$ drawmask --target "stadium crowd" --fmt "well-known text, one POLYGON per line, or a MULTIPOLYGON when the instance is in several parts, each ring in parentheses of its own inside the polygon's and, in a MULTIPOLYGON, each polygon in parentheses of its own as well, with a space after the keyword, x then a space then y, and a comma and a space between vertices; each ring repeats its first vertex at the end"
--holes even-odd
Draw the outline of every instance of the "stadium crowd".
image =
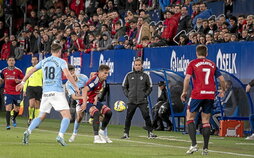
POLYGON ((88 53, 92 51, 99 51, 111 49, 138 49, 148 47, 158 47, 172 45, 187 45, 206 44, 241 41, 254 41, 254 15, 241 15, 237 17, 231 15, 232 9, 232 0, 227 0, 225 5, 227 9, 226 15, 213 16, 212 10, 207 7, 206 3, 195 0, 126 0, 98 0, 94 1, 74 0, 65 1, 57 0, 46 0, 42 2, 39 13, 31 8, 28 11, 24 29, 18 30, 16 34, 9 35, 3 20, 0 17, 0 46, 1 50, 0 55, 0 59, 4 60, 11 56, 15 56, 16 59, 21 59, 24 54, 33 54, 35 55, 39 53, 46 54, 50 52, 50 46, 53 41, 57 41, 63 45, 63 57, 68 57, 70 53, 77 51, 88 53))

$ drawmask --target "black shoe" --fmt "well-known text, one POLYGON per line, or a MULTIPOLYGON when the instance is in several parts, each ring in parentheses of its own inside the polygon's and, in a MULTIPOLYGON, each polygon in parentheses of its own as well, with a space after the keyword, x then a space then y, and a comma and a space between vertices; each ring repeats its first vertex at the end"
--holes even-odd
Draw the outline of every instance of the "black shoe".
POLYGON ((152 133, 153 132, 148 132, 148 139, 153 139, 157 137, 158 136, 152 133))
POLYGON ((127 133, 123 133, 125 134, 120 138, 123 139, 129 139, 129 135, 127 133))

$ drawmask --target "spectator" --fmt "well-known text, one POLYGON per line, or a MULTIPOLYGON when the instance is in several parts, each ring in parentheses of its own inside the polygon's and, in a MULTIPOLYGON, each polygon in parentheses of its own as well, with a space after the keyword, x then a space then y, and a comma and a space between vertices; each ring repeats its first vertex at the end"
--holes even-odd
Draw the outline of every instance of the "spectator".
POLYGON ((205 19, 206 20, 202 20, 202 26, 199 31, 200 32, 204 33, 202 34, 207 34, 209 31, 210 30, 208 22, 209 22, 209 21, 205 19))
POLYGON ((212 11, 209 9, 207 9, 207 5, 204 3, 202 3, 199 5, 200 9, 200 13, 196 16, 195 17, 192 22, 193 25, 196 25, 196 22, 198 18, 204 19, 208 19, 212 14, 212 11))
POLYGON ((188 32, 192 29, 191 22, 191 18, 188 14, 188 11, 186 6, 183 6, 181 9, 181 14, 180 19, 178 23, 177 33, 183 30, 186 30, 184 31, 188 32))
POLYGON ((204 21, 200 18, 198 18, 196 22, 196 26, 195 24, 194 29, 196 32, 200 32, 200 29, 202 33, 202 21, 204 21))
POLYGON ((215 19, 211 18, 209 20, 209 27, 210 31, 209 32, 210 34, 214 34, 214 33, 217 29, 217 25, 215 23, 215 19))
POLYGON ((191 17, 192 21, 200 12, 199 7, 199 4, 198 3, 194 3, 192 6, 192 12, 193 10, 191 17))
POLYGON ((122 26, 120 21, 119 21, 115 23, 115 27, 116 33, 114 36, 114 39, 119 39, 120 37, 125 35, 125 28, 122 26))
POLYGON ((178 45, 180 46, 187 45, 189 40, 187 36, 185 34, 181 34, 179 40, 179 44, 178 45))
POLYGON ((1 52, 1 56, 0 59, 3 60, 7 60, 10 54, 11 48, 11 42, 9 41, 9 37, 7 37, 9 36, 5 37, 4 42, 5 42, 2 46, 1 52))
POLYGON ((150 41, 151 37, 150 27, 149 25, 146 20, 147 19, 145 19, 141 17, 139 17, 138 20, 138 29, 136 38, 137 42, 137 44, 141 44, 140 43, 143 37, 147 36, 149 39, 150 41))
POLYGON ((213 35, 211 34, 207 34, 206 37, 206 45, 211 44, 215 43, 214 42, 213 39, 213 35))
POLYGON ((206 43, 206 38, 204 34, 202 34, 201 36, 200 34, 199 40, 199 44, 201 44, 205 45, 206 43))
POLYGON ((172 16, 174 15, 174 13, 170 11, 167 11, 165 12, 166 18, 164 21, 164 25, 165 27, 162 33, 161 37, 167 41, 167 42, 171 42, 173 38, 176 34, 177 33, 178 21, 176 18, 177 17, 172 16))
POLYGON ((72 32, 71 35, 72 45, 70 49, 70 52, 80 51, 80 52, 84 51, 85 47, 82 39, 77 37, 79 36, 74 32, 72 32))
POLYGON ((240 15, 238 18, 238 33, 242 33, 243 29, 243 26, 246 24, 245 15, 240 15))
POLYGON ((233 42, 237 42, 238 41, 238 37, 237 34, 231 34, 231 40, 229 41, 233 42))
POLYGON ((229 19, 230 23, 230 25, 229 29, 230 33, 237 33, 238 29, 237 22, 237 18, 235 16, 231 16, 229 19))
POLYGON ((226 11, 224 13, 227 17, 233 13, 233 0, 225 0, 225 7, 224 11, 226 11))
POLYGON ((102 38, 100 42, 99 41, 99 46, 97 50, 99 51, 109 49, 111 45, 112 41, 112 40, 108 32, 103 32, 102 34, 102 38))
POLYGON ((239 41, 248 41, 249 36, 248 35, 248 31, 247 30, 243 30, 241 35, 241 39, 240 37, 239 41))
POLYGON ((127 0, 126 3, 126 8, 124 9, 129 10, 134 13, 138 10, 139 3, 138 0, 127 0))
POLYGON ((78 16, 79 15, 81 10, 84 10, 85 6, 85 1, 83 0, 71 0, 70 5, 70 9, 76 12, 74 13, 78 16))
POLYGON ((246 24, 243 26, 244 30, 248 30, 246 31, 251 32, 254 30, 254 15, 248 15, 247 18, 246 24))
POLYGON ((135 39, 135 38, 137 34, 137 21, 133 19, 129 21, 130 24, 130 28, 128 32, 127 33, 129 40, 131 40, 135 39))
POLYGON ((225 33, 224 36, 224 42, 226 43, 231 41, 231 34, 229 33, 225 33))
POLYGON ((28 23, 32 25, 33 27, 38 24, 38 19, 36 15, 36 12, 35 11, 31 11, 30 13, 30 17, 28 19, 27 17, 26 23, 28 23))

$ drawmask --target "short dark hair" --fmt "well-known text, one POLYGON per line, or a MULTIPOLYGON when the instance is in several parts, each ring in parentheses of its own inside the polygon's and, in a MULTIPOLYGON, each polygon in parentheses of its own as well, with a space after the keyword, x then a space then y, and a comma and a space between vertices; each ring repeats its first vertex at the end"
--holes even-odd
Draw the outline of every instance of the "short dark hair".
POLYGON ((201 44, 202 45, 198 45, 196 48, 197 55, 202 56, 206 56, 208 52, 208 49, 205 45, 201 44))
POLYGON ((75 67, 73 65, 69 64, 68 65, 68 70, 70 71, 75 70, 75 67))
POLYGON ((16 60, 14 56, 10 56, 6 59, 9 60, 10 58, 14 58, 12 59, 16 60))
POLYGON ((61 45, 57 43, 53 43, 51 46, 51 51, 52 53, 56 53, 60 51, 62 48, 62 46, 61 45))
POLYGON ((100 65, 98 71, 102 71, 106 70, 106 71, 110 70, 110 67, 107 65, 100 65))

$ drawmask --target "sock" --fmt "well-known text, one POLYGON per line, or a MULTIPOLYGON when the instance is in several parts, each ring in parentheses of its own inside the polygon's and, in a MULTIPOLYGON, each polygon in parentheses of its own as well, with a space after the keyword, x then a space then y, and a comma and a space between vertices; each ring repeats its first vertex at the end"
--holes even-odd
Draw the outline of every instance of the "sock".
POLYGON ((40 110, 35 108, 34 111, 34 116, 35 118, 39 116, 40 110))
MULTIPOLYGON (((61 133, 64 134, 68 128, 68 127, 70 123, 70 119, 68 118, 63 118, 61 122, 59 134, 61 133)), ((63 137, 63 136, 62 135, 62 137, 63 137)))
POLYGON ((191 120, 187 121, 187 123, 188 133, 192 142, 192 146, 195 146, 197 144, 196 139, 196 130, 195 125, 193 120, 191 120))
POLYGON ((93 125, 94 135, 98 135, 99 125, 99 111, 95 111, 93 117, 93 125))
POLYGON ((15 120, 19 113, 19 112, 14 111, 13 120, 15 120))
POLYGON ((111 111, 107 111, 105 114, 104 119, 103 118, 101 129, 104 130, 105 130, 105 129, 107 126, 111 118, 112 114, 112 112, 111 111))
POLYGON ((6 120, 7 126, 10 126, 10 118, 11 116, 10 111, 6 111, 6 120))
POLYGON ((38 117, 34 119, 33 120, 28 128, 28 131, 31 132, 32 132, 32 130, 36 128, 38 125, 39 127, 40 122, 41 124, 41 119, 38 117))
POLYGON ((74 125, 73 133, 77 134, 78 132, 79 125, 81 125, 76 121, 78 120, 75 120, 74 125))
POLYGON ((33 120, 31 119, 33 119, 33 114, 34 108, 28 107, 29 115, 29 119, 33 120))
POLYGON ((203 123, 202 135, 203 133, 204 144, 203 149, 208 149, 208 145, 210 136, 211 128, 209 123, 205 123, 204 125, 203 123))

